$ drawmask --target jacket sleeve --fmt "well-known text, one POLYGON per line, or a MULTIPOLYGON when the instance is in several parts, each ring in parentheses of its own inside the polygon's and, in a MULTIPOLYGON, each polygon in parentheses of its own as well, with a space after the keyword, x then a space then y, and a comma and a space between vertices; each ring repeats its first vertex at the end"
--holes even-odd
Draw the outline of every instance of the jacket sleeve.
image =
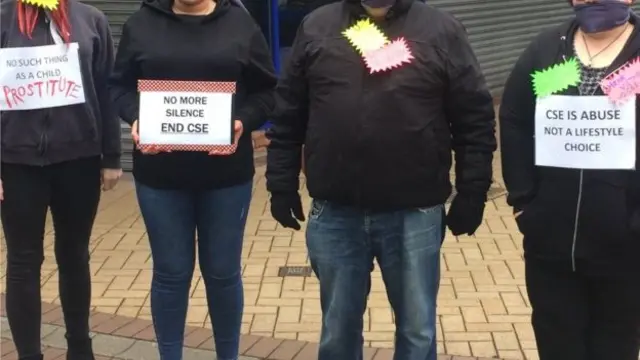
POLYGON ((139 76, 138 64, 135 60, 135 56, 131 34, 130 26, 127 21, 124 25, 117 52, 113 71, 110 77, 110 94, 112 102, 120 118, 130 125, 139 118, 139 101, 137 87, 137 83, 139 76))
POLYGON ((466 33, 462 25, 458 23, 453 37, 448 44, 447 74, 449 83, 445 101, 445 110, 450 126, 452 138, 452 146, 455 156, 455 167, 456 187, 457 193, 472 196, 485 197, 492 182, 492 167, 493 153, 496 149, 495 126, 495 115, 492 97, 487 87, 478 62, 468 41, 466 33))
POLYGON ((112 72, 114 61, 114 44, 109 25, 105 15, 101 13, 97 23, 99 35, 98 51, 94 53, 93 72, 95 88, 98 99, 100 109, 101 129, 102 137, 101 141, 102 145, 102 167, 112 169, 120 169, 121 145, 121 129, 120 122, 113 110, 109 89, 109 78, 112 72))
POLYGON ((266 121, 274 106, 274 96, 277 79, 271 57, 270 51, 264 36, 256 25, 255 30, 252 36, 250 47, 249 61, 244 71, 243 78, 246 83, 248 95, 242 107, 238 110, 237 117, 243 124, 245 132, 249 132, 259 129, 266 121))
POLYGON ((537 186, 535 168, 534 141, 535 98, 532 85, 531 74, 534 70, 533 59, 536 53, 534 41, 531 43, 516 63, 505 85, 499 116, 503 176, 508 193, 507 200, 508 204, 512 206, 516 212, 522 210, 535 196, 537 186))
POLYGON ((308 119, 308 85, 306 75, 306 37, 303 30, 304 22, 299 29, 293 44, 290 57, 277 88, 276 104, 273 119, 273 123, 268 133, 271 142, 268 148, 266 177, 267 181, 267 189, 272 193, 286 193, 297 192, 299 188, 299 176, 301 168, 302 150, 305 138, 308 119))

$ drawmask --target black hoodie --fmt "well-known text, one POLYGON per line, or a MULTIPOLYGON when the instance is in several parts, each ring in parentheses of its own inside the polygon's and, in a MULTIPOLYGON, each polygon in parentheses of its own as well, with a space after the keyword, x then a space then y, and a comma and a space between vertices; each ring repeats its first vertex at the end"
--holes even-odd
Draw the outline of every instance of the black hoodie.
POLYGON ((273 90, 276 84, 276 78, 268 46, 262 33, 246 10, 232 4, 227 0, 218 0, 216 8, 210 15, 202 16, 177 15, 172 12, 172 0, 145 0, 140 10, 133 14, 124 25, 122 37, 118 49, 114 71, 110 81, 112 96, 119 114, 129 125, 138 119, 138 104, 137 81, 141 79, 192 81, 230 81, 238 83, 235 98, 234 119, 242 120, 244 131, 235 154, 228 156, 211 156, 204 152, 176 152, 145 155, 136 150, 134 154, 134 175, 137 181, 154 188, 203 190, 231 186, 250 181, 254 173, 251 131, 258 129, 264 122, 273 105, 273 90))
MULTIPOLYGON (((575 56, 573 43, 578 24, 573 20, 560 26, 544 32, 535 38, 519 59, 505 86, 500 113, 500 123, 503 176, 509 193, 507 201, 517 211, 523 210, 517 221, 524 238, 525 255, 567 262, 576 269, 583 265, 583 269, 593 270, 601 273, 620 270, 626 272, 629 268, 640 269, 640 262, 637 258, 640 253, 640 172, 620 170, 587 170, 556 168, 536 166, 534 159, 534 130, 535 98, 531 81, 531 74, 575 56)), ((608 71, 613 71, 640 54, 640 19, 634 15, 631 20, 635 28, 625 47, 608 71)), ((562 94, 569 95, 579 95, 577 87, 571 87, 562 94)), ((600 88, 594 95, 603 95, 600 88)), ((640 159, 640 151, 635 158, 640 159)))
MULTIPOLYGON (((107 82, 113 66, 113 43, 109 26, 106 16, 96 8, 75 0, 70 0, 68 4, 68 15, 71 27, 71 42, 79 44, 79 58, 86 103, 59 107, 17 111, 4 111, 0 113, 1 120, 1 158, 4 163, 44 166, 87 157, 102 156, 102 168, 120 169, 121 139, 120 123, 112 109, 107 82)), ((0 44, 2 48, 29 47, 54 44, 47 17, 41 12, 30 39, 19 31, 16 0, 1 0, 0 5, 0 44)))

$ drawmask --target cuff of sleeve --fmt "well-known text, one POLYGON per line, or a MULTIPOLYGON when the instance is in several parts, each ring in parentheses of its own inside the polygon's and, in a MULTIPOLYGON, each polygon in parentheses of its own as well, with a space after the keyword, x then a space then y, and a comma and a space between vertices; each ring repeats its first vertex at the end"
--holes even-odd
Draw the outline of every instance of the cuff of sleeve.
POLYGON ((461 196, 472 201, 481 202, 486 202, 487 200, 487 192, 479 192, 462 190, 458 190, 457 196, 461 196))
POLYGON ((134 121, 138 120, 139 114, 139 108, 133 106, 129 108, 121 115, 123 115, 122 120, 131 126, 132 125, 134 121))
POLYGON ((121 159, 120 155, 103 155, 102 158, 102 168, 105 169, 121 169, 121 159))

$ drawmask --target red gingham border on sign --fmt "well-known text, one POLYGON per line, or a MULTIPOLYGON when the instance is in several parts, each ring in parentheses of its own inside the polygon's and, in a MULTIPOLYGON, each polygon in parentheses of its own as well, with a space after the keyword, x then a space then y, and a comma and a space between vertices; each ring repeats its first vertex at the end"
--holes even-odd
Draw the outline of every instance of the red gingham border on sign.
POLYGON ((196 92, 219 93, 228 93, 235 94, 236 90, 236 82, 218 82, 196 81, 179 81, 157 80, 138 80, 138 92, 196 92))
MULTIPOLYGON (((235 94, 236 86, 235 82, 217 82, 195 81, 178 81, 156 80, 138 80, 138 91, 143 92, 196 92, 219 93, 226 93, 235 94)), ((168 144, 158 145, 150 144, 138 145, 139 150, 152 149, 175 151, 214 152, 218 155, 230 155, 235 153, 237 148, 237 143, 229 145, 202 145, 168 144)))
POLYGON ((237 148, 237 144, 236 143, 229 145, 190 145, 180 144, 172 145, 168 144, 158 145, 146 144, 142 145, 138 145, 138 149, 143 150, 150 149, 164 151, 182 151, 205 152, 209 152, 216 151, 215 155, 230 155, 235 153, 237 148))

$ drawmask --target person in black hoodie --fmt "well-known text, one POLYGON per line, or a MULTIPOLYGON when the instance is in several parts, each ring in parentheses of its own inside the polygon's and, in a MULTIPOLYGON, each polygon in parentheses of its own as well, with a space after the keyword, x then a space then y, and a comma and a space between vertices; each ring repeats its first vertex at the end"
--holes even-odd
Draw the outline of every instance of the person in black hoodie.
MULTIPOLYGON (((517 62, 506 84, 500 112, 502 167, 508 194, 507 202, 514 208, 517 223, 524 236, 524 243, 527 291, 533 309, 532 320, 541 360, 637 360, 640 352, 640 199, 639 153, 637 147, 624 157, 636 155, 627 166, 613 166, 623 154, 609 153, 605 166, 589 166, 599 154, 588 158, 590 162, 579 164, 564 159, 575 154, 564 149, 569 143, 555 149, 538 125, 546 119, 535 111, 551 101, 558 100, 583 117, 587 104, 599 102, 611 106, 603 91, 608 80, 616 76, 617 70, 640 57, 640 18, 631 11, 631 0, 588 1, 574 0, 575 17, 562 25, 543 32, 534 39, 517 62), (559 84, 556 92, 542 96, 534 92, 535 73, 557 64, 565 64, 574 58, 577 62, 574 68, 577 82, 559 84), (545 150, 553 154, 553 162, 544 156, 545 150), (588 101, 579 102, 581 97, 590 97, 588 101)), ((638 125, 637 88, 624 103, 631 107, 629 123, 638 125)), ((570 123, 565 120, 555 122, 561 127, 584 126, 586 120, 570 123)), ((596 138, 567 137, 568 141, 594 142, 596 138)), ((626 140, 602 139, 601 148, 626 140)), ((621 126, 601 121, 596 127, 621 126)), ((638 138, 636 129, 627 139, 638 138)))
POLYGON ((51 210, 54 232, 54 251, 58 268, 59 288, 68 345, 67 360, 90 360, 94 359, 89 332, 89 317, 91 297, 91 276, 89 264, 89 242, 102 190, 111 190, 121 176, 120 162, 120 121, 111 109, 107 80, 113 67, 113 41, 106 16, 98 9, 75 0, 59 0, 56 7, 46 11, 35 2, 4 0, 0 3, 0 58, 1 178, 0 183, 1 219, 7 247, 6 312, 19 360, 42 360, 40 281, 47 213, 51 210), (21 58, 10 58, 19 48, 21 58), (9 66, 12 61, 21 63, 18 67, 9 66))
POLYGON ((268 46, 259 28, 246 10, 225 0, 145 0, 141 8, 128 19, 124 26, 111 81, 113 99, 122 119, 131 125, 133 137, 137 140, 137 121, 139 114, 137 80, 222 81, 236 82, 236 88, 233 111, 237 149, 234 154, 226 156, 190 151, 134 151, 133 168, 139 204, 147 230, 153 259, 153 278, 151 288, 151 307, 160 355, 163 360, 181 360, 190 285, 194 269, 197 242, 200 268, 205 286, 218 360, 237 360, 243 305, 243 291, 241 275, 241 256, 244 228, 251 198, 254 169, 251 133, 264 123, 273 106, 273 91, 277 82, 268 46))
POLYGON ((440 248, 445 235, 445 203, 453 190, 450 181, 451 151, 455 152, 457 194, 446 217, 446 222, 454 235, 473 234, 481 223, 488 189, 492 181, 492 155, 496 146, 493 102, 462 24, 446 13, 415 0, 346 0, 321 7, 306 17, 300 26, 278 90, 267 163, 267 187, 271 194, 271 214, 281 225, 298 230, 304 217, 298 192, 303 150, 307 189, 313 200, 306 232, 307 246, 312 267, 320 282, 320 293, 323 316, 319 360, 354 360, 363 358, 363 317, 371 284, 370 274, 374 259, 378 260, 396 322, 395 360, 436 360, 436 301, 440 276, 440 248), (385 70, 372 65, 376 57, 397 45, 395 54, 405 52, 404 62, 392 64, 385 70), (370 38, 366 44, 358 41, 362 35, 370 38))

